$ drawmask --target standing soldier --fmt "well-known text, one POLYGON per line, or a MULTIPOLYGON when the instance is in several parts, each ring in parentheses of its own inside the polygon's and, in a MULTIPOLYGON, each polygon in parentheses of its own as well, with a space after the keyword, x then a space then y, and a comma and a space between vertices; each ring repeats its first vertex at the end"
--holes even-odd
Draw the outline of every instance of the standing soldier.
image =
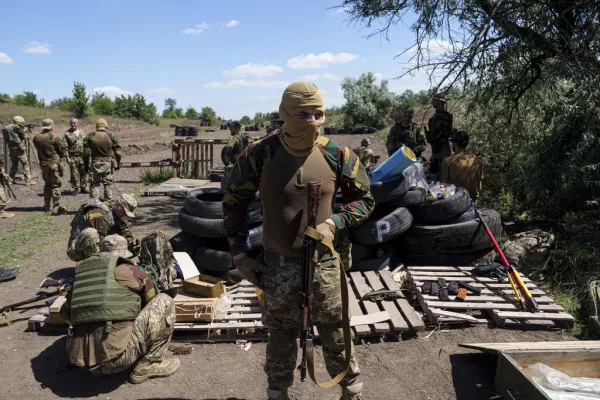
POLYGON ((390 156, 397 151, 400 147, 405 146, 409 147, 419 157, 425 147, 425 139, 422 133, 422 129, 416 124, 412 122, 414 114, 414 110, 410 106, 405 106, 400 109, 396 116, 396 123, 390 130, 386 144, 387 149, 390 156))
POLYGON ((70 118, 70 124, 71 128, 65 133, 65 140, 69 156, 68 161, 70 169, 70 181, 73 188, 73 195, 77 195, 80 193, 88 193, 86 188, 87 184, 87 177, 89 166, 89 152, 86 146, 86 136, 85 132, 81 131, 78 126, 78 120, 75 118, 70 118))
POLYGON ((61 183, 59 175, 59 164, 62 158, 66 158, 66 153, 62 146, 62 142, 53 132, 53 121, 50 119, 44 119, 42 125, 42 132, 36 135, 32 141, 37 151, 44 184, 44 211, 50 211, 51 200, 54 206, 52 210, 55 213, 61 213, 66 211, 66 208, 60 204, 61 196, 61 183))
POLYGON ((280 133, 283 126, 283 120, 281 120, 280 115, 278 112, 272 112, 270 118, 270 126, 267 130, 268 135, 269 134, 278 134, 280 133))
MULTIPOLYGON (((339 143, 319 135, 324 122, 324 104, 316 85, 304 82, 294 82, 284 90, 279 111, 285 123, 282 133, 251 144, 239 158, 231 174, 223 202, 225 226, 235 264, 240 274, 264 289, 263 323, 270 328, 265 367, 269 385, 267 393, 269 399, 288 399, 287 391, 293 382, 298 347, 296 341, 299 331, 299 305, 298 296, 301 289, 304 255, 302 245, 308 216, 308 182, 322 178, 322 196, 318 207, 317 231, 327 239, 333 240, 338 232, 356 226, 369 216, 375 204, 369 189, 368 177, 357 156, 339 143), (256 190, 260 190, 263 206, 263 236, 264 254, 257 262, 245 253, 248 230, 247 222, 248 206, 254 201, 256 190), (344 205, 333 210, 337 189, 341 189, 344 205)), ((358 381, 359 371, 352 346, 349 356, 350 364, 346 371, 344 344, 351 346, 351 337, 343 337, 342 314, 350 312, 342 306, 341 264, 330 250, 322 250, 314 274, 313 286, 312 319, 320 333, 327 370, 332 377, 342 373, 342 399, 362 400, 362 383, 358 381)))
POLYGON ((100 197, 101 187, 103 187, 103 197, 104 201, 113 200, 113 169, 119 170, 121 161, 120 146, 115 136, 107 132, 107 121, 102 118, 98 118, 96 125, 96 131, 87 136, 86 143, 90 150, 91 156, 91 170, 92 174, 90 188, 90 198, 95 198, 100 197), (116 161, 114 166, 112 160, 116 161))
POLYGON ((427 139, 432 148, 432 155, 430 161, 430 173, 434 176, 434 180, 438 180, 443 160, 451 155, 451 151, 449 141, 452 135, 453 115, 446 110, 446 98, 442 95, 438 94, 433 97, 432 106, 435 110, 435 114, 429 119, 428 124, 429 128, 426 132, 427 139))
POLYGON ((237 121, 232 121, 229 125, 231 135, 227 144, 223 150, 222 159, 225 165, 223 178, 221 182, 221 188, 225 190, 228 178, 239 156, 248 145, 249 142, 248 137, 241 133, 241 124, 237 121))
POLYGON ((9 155, 11 162, 11 166, 9 174, 13 184, 16 184, 16 174, 18 170, 19 164, 21 164, 25 181, 25 185, 32 185, 36 183, 31 180, 30 165, 27 156, 27 145, 28 137, 24 127, 25 121, 21 116, 16 116, 12 118, 12 123, 2 129, 4 141, 8 143, 9 155))
POLYGON ((373 150, 368 148, 370 144, 369 138, 364 137, 361 142, 361 147, 354 148, 353 150, 356 154, 364 167, 367 168, 371 165, 375 163, 374 157, 375 157, 373 150))
POLYGON ((6 206, 10 200, 10 197, 8 191, 8 183, 8 176, 5 171, 4 166, 4 162, 2 157, 0 157, 0 218, 10 218, 16 215, 13 213, 6 212, 5 209, 6 206))

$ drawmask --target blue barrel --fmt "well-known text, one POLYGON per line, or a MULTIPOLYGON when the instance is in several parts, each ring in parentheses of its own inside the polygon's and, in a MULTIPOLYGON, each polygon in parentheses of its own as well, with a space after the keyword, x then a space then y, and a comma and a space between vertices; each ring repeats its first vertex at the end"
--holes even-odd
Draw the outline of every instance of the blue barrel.
POLYGON ((417 158, 411 149, 405 146, 403 146, 374 170, 370 177, 370 183, 377 182, 397 176, 403 173, 405 169, 417 161, 417 158))

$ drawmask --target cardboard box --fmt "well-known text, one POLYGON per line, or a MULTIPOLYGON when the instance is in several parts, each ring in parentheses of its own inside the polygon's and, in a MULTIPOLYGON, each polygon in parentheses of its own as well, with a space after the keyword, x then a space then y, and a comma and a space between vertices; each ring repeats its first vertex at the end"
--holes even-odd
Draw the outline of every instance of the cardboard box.
POLYGON ((183 288, 186 293, 195 295, 206 298, 217 298, 226 291, 224 282, 219 278, 207 275, 199 275, 188 279, 183 282, 183 288))
POLYGON ((174 299, 176 314, 176 322, 209 322, 213 321, 217 307, 220 303, 220 298, 204 298, 186 294, 178 294, 174 299))

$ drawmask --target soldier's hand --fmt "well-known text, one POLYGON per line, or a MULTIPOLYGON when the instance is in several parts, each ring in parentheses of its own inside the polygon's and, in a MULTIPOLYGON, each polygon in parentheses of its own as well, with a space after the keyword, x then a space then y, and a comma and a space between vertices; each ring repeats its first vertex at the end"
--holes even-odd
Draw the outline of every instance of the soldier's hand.
POLYGON ((260 279, 260 273, 266 271, 267 267, 259 263, 250 257, 245 253, 241 253, 233 256, 233 262, 236 268, 243 277, 253 284, 259 288, 263 289, 264 287, 260 279))
POLYGON ((139 255, 141 251, 141 247, 139 239, 136 239, 135 244, 133 241, 131 244, 131 248, 130 250, 134 257, 139 255))
POLYGON ((333 242, 335 235, 337 231, 337 228, 335 224, 332 219, 327 219, 326 221, 320 224, 315 229, 325 237, 323 238, 327 238, 333 242))

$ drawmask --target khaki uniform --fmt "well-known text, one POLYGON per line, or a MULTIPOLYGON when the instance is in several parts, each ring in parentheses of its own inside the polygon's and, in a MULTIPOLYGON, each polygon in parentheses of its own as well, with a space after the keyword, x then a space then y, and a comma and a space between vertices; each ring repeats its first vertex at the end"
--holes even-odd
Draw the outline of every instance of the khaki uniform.
POLYGON ((440 178, 441 182, 449 183, 467 189, 473 201, 477 200, 482 187, 483 173, 483 162, 481 158, 469 153, 462 151, 444 159, 442 165, 440 178))
POLYGON ((7 131, 9 140, 7 140, 7 136, 5 134, 5 139, 8 144, 9 156, 11 163, 9 174, 10 178, 14 181, 20 164, 22 166, 24 178, 26 182, 31 180, 30 165, 27 156, 27 143, 28 137, 25 128, 15 124, 11 124, 3 129, 7 131))
POLYGON ((55 208, 60 206, 61 196, 61 188, 62 184, 60 180, 59 172, 60 166, 59 167, 60 159, 66 157, 66 153, 63 148, 61 140, 51 132, 43 132, 36 135, 32 141, 37 151, 44 184, 44 208, 49 211, 51 201, 55 208))
POLYGON ((369 167, 372 163, 374 155, 374 154, 373 150, 362 146, 357 148, 353 149, 354 152, 358 157, 361 163, 365 168, 369 167))
MULTIPOLYGON (((5 185, 4 181, 0 175, 0 213, 3 211, 10 200, 7 189, 5 189, 5 185)), ((5 168, 4 163, 2 157, 0 157, 0 171, 5 168)))
POLYGON ((90 198, 102 197, 105 201, 113 199, 113 158, 116 162, 118 170, 120 166, 121 157, 120 152, 120 146, 115 136, 103 130, 99 130, 88 135, 85 142, 90 149, 91 157, 91 173, 90 198), (101 190, 103 190, 103 198, 101 195, 101 190))
POLYGON ((78 135, 70 129, 65 134, 64 140, 68 151, 68 155, 71 160, 70 166, 70 182, 74 190, 75 189, 85 189, 87 185, 89 169, 89 150, 86 145, 86 133, 78 129, 78 135))

